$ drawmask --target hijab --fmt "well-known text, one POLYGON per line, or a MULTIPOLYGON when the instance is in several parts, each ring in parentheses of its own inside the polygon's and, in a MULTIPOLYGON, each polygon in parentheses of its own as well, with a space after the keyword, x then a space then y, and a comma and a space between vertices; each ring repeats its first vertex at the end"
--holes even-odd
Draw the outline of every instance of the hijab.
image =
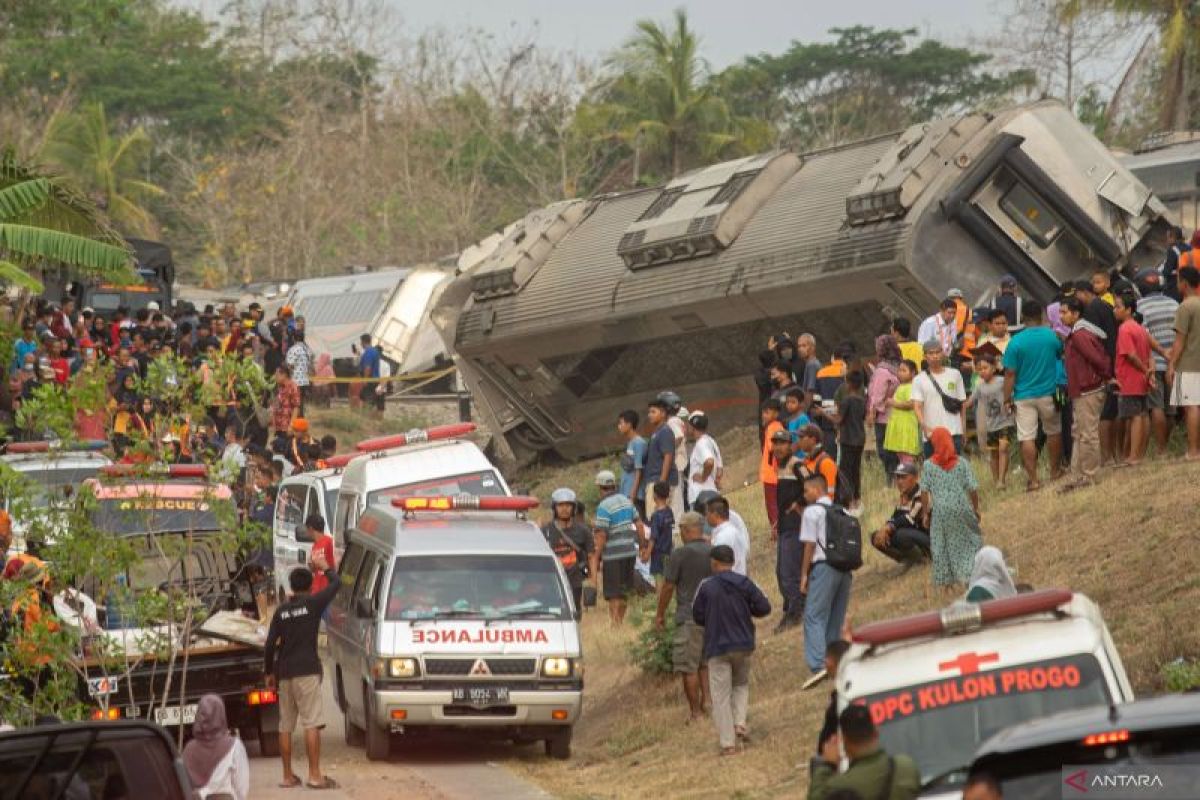
POLYGON ((938 427, 933 430, 930 436, 930 441, 933 448, 932 462, 947 472, 952 470, 958 462, 958 458, 950 432, 944 427, 938 427))
POLYGON ((984 589, 995 599, 1015 596, 1017 592, 1000 549, 991 545, 982 547, 975 555, 973 567, 969 582, 968 592, 977 587, 984 589))
POLYGON ((218 695, 206 694, 199 701, 193 728, 193 739, 184 747, 183 760, 193 786, 200 788, 207 785, 218 765, 233 748, 235 740, 229 731, 224 704, 218 695))

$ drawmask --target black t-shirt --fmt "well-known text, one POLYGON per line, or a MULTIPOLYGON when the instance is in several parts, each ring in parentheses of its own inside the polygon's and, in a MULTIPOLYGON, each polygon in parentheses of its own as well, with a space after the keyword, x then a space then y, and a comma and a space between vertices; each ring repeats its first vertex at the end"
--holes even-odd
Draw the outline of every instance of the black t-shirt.
POLYGON ((1111 360, 1115 361, 1117 341, 1117 325, 1113 309, 1102 299, 1096 297, 1084 308, 1083 319, 1099 327, 1106 335, 1103 344, 1111 360))
POLYGON ((283 679, 323 674, 317 650, 318 630, 322 615, 335 596, 341 584, 336 570, 329 569, 324 572, 328 585, 316 594, 295 596, 279 607, 272 618, 266 640, 264 656, 264 674, 275 674, 278 679, 283 679))
POLYGON ((801 510, 805 504, 803 496, 803 482, 795 477, 792 466, 798 462, 793 457, 786 468, 786 476, 781 472, 777 486, 778 533, 798 533, 801 526, 801 512, 790 512, 786 510, 795 503, 801 510))
POLYGON ((866 402, 860 394, 846 394, 842 395, 838 403, 838 412, 840 419, 839 441, 843 446, 854 447, 864 447, 866 442, 865 433, 866 402))

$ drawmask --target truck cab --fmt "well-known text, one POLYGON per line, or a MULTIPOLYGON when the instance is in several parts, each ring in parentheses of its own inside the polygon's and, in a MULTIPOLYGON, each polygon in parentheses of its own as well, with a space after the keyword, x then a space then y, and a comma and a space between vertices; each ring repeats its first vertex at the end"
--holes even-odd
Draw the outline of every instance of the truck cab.
POLYGON ((538 504, 535 498, 461 495, 456 497, 411 496, 369 506, 350 532, 341 571, 342 588, 332 606, 328 630, 335 667, 335 697, 344 714, 347 742, 365 745, 370 760, 386 759, 393 734, 415 735, 433 728, 473 730, 523 742, 542 740, 550 757, 569 758, 572 729, 581 715, 583 681, 581 639, 568 579, 539 529, 522 515, 538 504))
MULTIPOLYGON (((312 515, 319 515, 326 521, 326 530, 332 532, 342 475, 342 468, 330 468, 314 472, 294 474, 281 481, 275 507, 273 526, 273 546, 276 596, 282 598, 288 594, 287 577, 293 568, 307 565, 313 542, 306 538, 305 520, 312 515)), ((341 540, 337 538, 335 549, 339 562, 344 549, 341 540)))
POLYGON ((0 499, 4 508, 13 518, 13 551, 20 553, 27 549, 26 535, 33 529, 41 528, 38 533, 48 541, 52 540, 56 526, 63 523, 55 517, 84 481, 96 476, 102 468, 111 464, 111 460, 103 451, 109 444, 103 441, 86 441, 70 443, 53 441, 11 443, 0 458, 0 462, 20 474, 26 483, 28 508, 14 509, 14 498, 6 496, 0 499))
POLYGON ((854 703, 867 705, 879 730, 882 747, 889 752, 907 754, 916 761, 923 779, 922 797, 958 798, 977 747, 988 737, 1007 726, 1070 709, 1125 703, 1134 699, 1130 683, 1098 606, 1082 594, 1060 589, 1049 589, 981 603, 957 603, 939 611, 866 625, 852 631, 852 647, 842 659, 836 679, 839 709, 854 703))

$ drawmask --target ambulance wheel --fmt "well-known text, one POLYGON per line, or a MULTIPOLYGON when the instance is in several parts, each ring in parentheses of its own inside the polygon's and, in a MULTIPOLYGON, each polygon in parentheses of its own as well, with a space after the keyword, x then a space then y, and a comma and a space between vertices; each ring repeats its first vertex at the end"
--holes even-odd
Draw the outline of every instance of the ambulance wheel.
POLYGON ((369 692, 364 690, 364 707, 366 715, 365 724, 365 748, 368 759, 372 761, 382 761, 388 758, 390 751, 390 732, 379 726, 375 719, 369 692))
POLYGON ((572 727, 564 727, 556 732, 544 741, 545 752, 548 757, 561 760, 569 759, 571 754, 572 727))
POLYGON ((364 745, 365 737, 365 731, 361 728, 354 724, 350 716, 349 709, 347 709, 343 712, 344 718, 344 729, 345 743, 350 746, 356 747, 360 747, 364 745))

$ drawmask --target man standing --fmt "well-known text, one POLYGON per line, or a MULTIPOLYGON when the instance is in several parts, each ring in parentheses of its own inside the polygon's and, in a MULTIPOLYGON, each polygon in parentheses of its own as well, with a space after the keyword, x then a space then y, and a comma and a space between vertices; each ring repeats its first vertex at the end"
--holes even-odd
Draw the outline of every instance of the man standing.
MULTIPOLYGON (((1103 331, 1105 336, 1102 340, 1111 364, 1115 367, 1117 330, 1116 322, 1112 307, 1097 296, 1091 283, 1083 280, 1075 282, 1075 294, 1084 306, 1083 318, 1103 331)), ((1102 466, 1115 460, 1114 425, 1118 410, 1118 397, 1115 385, 1109 384, 1106 388, 1105 400, 1101 413, 1099 430, 1102 466)))
POLYGON ((1064 361, 1067 378, 1067 392, 1072 404, 1072 421, 1073 443, 1071 461, 1071 481, 1062 488, 1068 491, 1093 482, 1101 463, 1099 432, 1100 418, 1105 400, 1107 384, 1112 374, 1112 365, 1103 343, 1105 333, 1098 327, 1083 318, 1084 306, 1077 297, 1071 297, 1062 301, 1060 309, 1061 321, 1072 330, 1065 341, 1064 361))
POLYGON ((1163 263, 1157 271, 1161 276, 1161 283, 1167 296, 1171 299, 1179 300, 1177 272, 1181 255, 1191 250, 1190 246, 1185 240, 1182 230, 1179 226, 1170 226, 1167 231, 1166 254, 1163 263))
POLYGON ((372 340, 370 334, 362 334, 360 338, 362 350, 359 360, 359 366, 361 377, 366 380, 361 384, 360 398, 365 394, 368 399, 364 400, 364 404, 369 403, 374 406, 376 416, 382 418, 385 407, 385 395, 376 391, 381 373, 381 365, 382 357, 379 349, 372 345, 372 340))
POLYGON ((927 458, 932 455, 932 448, 928 440, 932 430, 944 426, 951 434, 957 451, 961 454, 965 427, 965 408, 966 394, 962 375, 958 370, 946 366, 947 357, 939 340, 932 339, 924 343, 926 369, 914 378, 911 393, 913 407, 925 441, 924 450, 927 458), (948 406, 958 406, 953 412, 948 406))
POLYGON ((298 418, 301 400, 299 390, 291 378, 290 368, 286 364, 282 364, 275 370, 276 392, 271 408, 271 425, 277 436, 286 436, 291 432, 293 422, 298 418))
POLYGON ((755 631, 753 619, 767 616, 771 610, 769 601, 761 590, 748 578, 734 570, 735 554, 728 545, 714 545, 710 553, 712 576, 702 581, 698 588, 693 604, 693 622, 703 630, 703 657, 707 666, 710 697, 722 755, 736 755, 738 741, 748 738, 747 719, 750 663, 755 646, 755 631))
POLYGON ((686 512, 679 521, 680 532, 684 545, 674 550, 668 558, 664 573, 664 580, 659 591, 655 622, 660 631, 665 625, 665 614, 673 596, 676 602, 675 627, 672 654, 673 670, 682 676, 683 690, 689 706, 691 721, 702 717, 707 703, 708 677, 706 668, 701 665, 704 639, 704 630, 694 619, 692 606, 699 584, 711 574, 710 554, 712 549, 703 536, 703 519, 694 512, 686 512))
POLYGON ((814 336, 809 333, 804 333, 797 339, 797 346, 799 357, 803 365, 803 376, 797 376, 798 383, 805 392, 810 394, 815 391, 817 383, 817 374, 820 370, 822 365, 816 354, 816 342, 814 336))
POLYGON ((947 297, 941 302, 938 312, 925 319, 921 324, 918 330, 918 338, 925 353, 929 353, 927 345, 930 341, 935 342, 945 357, 949 358, 953 351, 955 340, 957 336, 956 321, 958 306, 957 301, 951 297, 947 297))
POLYGON ((803 485, 799 476, 800 460, 793 452, 790 433, 780 430, 773 433, 772 442, 777 470, 777 530, 773 533, 777 546, 776 574, 783 605, 783 616, 775 629, 776 634, 802 624, 805 600, 801 590, 802 549, 799 538, 801 523, 801 512, 804 504, 803 485))
POLYGON ((288 576, 292 597, 277 609, 270 623, 264 649, 264 670, 267 686, 278 689, 280 750, 283 768, 283 788, 299 787, 301 781, 292 770, 292 734, 298 722, 303 727, 308 765, 307 787, 317 789, 336 789, 337 783, 320 771, 320 730, 324 727, 321 685, 323 671, 316 648, 320 619, 340 587, 339 575, 325 562, 321 552, 314 552, 311 562, 314 568, 323 572, 327 585, 319 594, 310 594, 314 574, 304 567, 294 568, 288 576))
POLYGON ((1200 270, 1194 267, 1185 267, 1179 270, 1179 287, 1183 299, 1177 311, 1174 326, 1176 337, 1171 353, 1166 377, 1171 389, 1171 403, 1180 408, 1185 420, 1187 432, 1187 460, 1192 461, 1200 459, 1200 270))
POLYGON ((825 667, 825 651, 828 643, 839 639, 848 607, 853 575, 835 568, 826 563, 826 514, 832 503, 828 495, 825 477, 815 473, 804 481, 804 498, 807 504, 803 513, 800 537, 804 549, 801 570, 801 592, 806 595, 804 611, 804 656, 812 676, 802 684, 802 689, 809 689, 828 676, 825 667))
POLYGON ((620 462, 621 473, 620 491, 633 502, 643 520, 648 518, 648 510, 645 504, 646 481, 644 471, 646 459, 647 443, 637 432, 639 417, 636 411, 626 410, 618 414, 617 429, 625 442, 625 449, 620 462))
POLYGON ((866 799, 879 798, 886 800, 912 800, 917 797, 921 787, 921 775, 912 759, 904 755, 889 755, 880 748, 878 734, 869 709, 864 705, 848 705, 839 716, 839 736, 830 737, 825 743, 820 756, 814 757, 808 800, 823 800, 837 796, 855 796, 866 799), (841 774, 837 772, 843 748, 850 763, 848 770, 841 774), (848 790, 849 794, 837 794, 843 790, 848 790))
POLYGON ((769 374, 770 380, 774 388, 771 397, 782 403, 784 398, 792 388, 796 386, 789 369, 783 364, 776 362, 769 367, 769 374))
MULTIPOLYGON (((305 521, 306 536, 311 543, 310 560, 318 553, 322 556, 322 560, 328 570, 336 570, 336 559, 333 537, 326 532, 326 525, 324 520, 319 514, 312 514, 305 521)), ((328 580, 324 572, 313 573, 311 586, 309 590, 311 594, 318 595, 328 585, 328 580)))
POLYGON ((1029 299, 1023 306, 1025 329, 1013 338, 1004 355, 1005 381, 1004 390, 1006 406, 1011 410, 1015 409, 1017 434, 1027 479, 1027 492, 1040 489, 1037 464, 1038 452, 1037 441, 1039 421, 1045 434, 1051 481, 1061 477, 1061 416, 1053 401, 1057 386, 1058 362, 1062 355, 1063 346, 1057 335, 1043 324, 1043 310, 1040 303, 1029 299))
POLYGON ((301 397, 301 413, 304 413, 305 406, 310 400, 311 375, 313 367, 314 356, 312 351, 306 343, 303 332, 297 332, 294 336, 294 342, 285 357, 285 362, 291 369, 293 379, 297 386, 301 397))
POLYGON ((767 516, 773 539, 776 535, 778 518, 777 491, 778 484, 777 465, 774 458, 773 438, 776 432, 783 432, 786 436, 786 431, 779 418, 781 408, 779 401, 772 398, 765 401, 762 405, 762 413, 761 417, 764 434, 760 464, 760 479, 762 483, 767 516))
POLYGON ((1141 270, 1137 275, 1137 287, 1143 297, 1136 303, 1144 326, 1152 339, 1166 355, 1155 349, 1155 380, 1148 395, 1152 429, 1158 453, 1161 457, 1166 452, 1174 411, 1167 402, 1170 391, 1166 380, 1167 358, 1175 340, 1174 319, 1179 303, 1164 293, 1160 276, 1154 268, 1141 270))
POLYGON ((1118 434, 1117 441, 1124 441, 1124 427, 1128 425, 1129 449, 1124 465, 1135 466, 1143 461, 1149 440, 1148 394, 1153 384, 1155 372, 1151 351, 1151 339, 1145 328, 1140 325, 1134 317, 1138 305, 1135 296, 1131 292, 1117 294, 1113 310, 1119 323, 1117 357, 1115 371, 1119 392, 1118 416, 1122 423, 1122 430, 1118 434))
POLYGON ((593 533, 587 526, 579 524, 575 517, 577 495, 570 488, 558 488, 551 495, 554 518, 541 529, 554 553, 561 563, 570 583, 576 610, 582 611, 582 590, 585 578, 585 570, 595 549, 593 533))
POLYGON ((617 491, 617 480, 611 471, 603 470, 596 475, 595 482, 601 497, 595 516, 595 549, 591 557, 592 574, 597 574, 602 563, 604 596, 608 606, 612 624, 621 625, 627 609, 627 597, 634 587, 635 575, 635 560, 639 551, 647 542, 644 526, 631 501, 617 491))
POLYGON ((707 501, 705 508, 706 521, 712 529, 710 540, 713 547, 724 546, 729 547, 734 555, 732 570, 742 576, 748 575, 749 536, 747 530, 733 521, 728 499, 718 496, 707 501))
POLYGON ((671 499, 671 508, 677 523, 684 511, 682 496, 677 490, 680 479, 675 460, 676 445, 674 433, 667 423, 668 405, 662 398, 656 398, 649 403, 647 415, 652 431, 647 450, 643 478, 649 484, 660 481, 667 483, 672 488, 671 499))
POLYGON ((692 450, 689 461, 688 482, 690 497, 696 498, 706 491, 719 492, 719 479, 723 466, 720 450, 714 438, 707 433, 708 425, 707 416, 701 411, 694 411, 688 419, 686 431, 689 439, 693 442, 692 450))
POLYGON ((1001 278, 999 286, 1001 292, 991 301, 990 308, 1001 311, 1005 314, 1009 329, 1014 333, 1020 330, 1023 317, 1022 310, 1022 300, 1017 294, 1017 280, 1011 275, 1006 275, 1001 278))

